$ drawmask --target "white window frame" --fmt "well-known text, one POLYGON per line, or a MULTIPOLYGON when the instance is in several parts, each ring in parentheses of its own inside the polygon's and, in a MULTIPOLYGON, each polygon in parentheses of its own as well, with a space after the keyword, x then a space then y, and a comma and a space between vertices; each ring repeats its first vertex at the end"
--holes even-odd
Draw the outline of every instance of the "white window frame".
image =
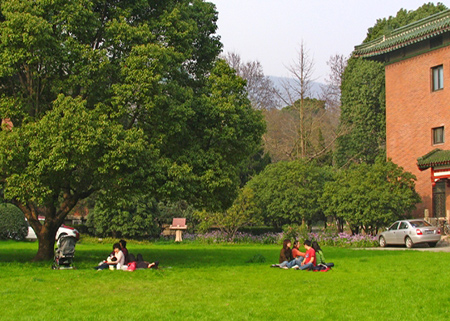
POLYGON ((441 90, 444 88, 444 78, 443 65, 441 65, 431 68, 432 74, 432 91, 436 91, 441 90))
POLYGON ((432 141, 433 145, 442 144, 445 142, 445 133, 444 126, 440 126, 432 129, 432 141))

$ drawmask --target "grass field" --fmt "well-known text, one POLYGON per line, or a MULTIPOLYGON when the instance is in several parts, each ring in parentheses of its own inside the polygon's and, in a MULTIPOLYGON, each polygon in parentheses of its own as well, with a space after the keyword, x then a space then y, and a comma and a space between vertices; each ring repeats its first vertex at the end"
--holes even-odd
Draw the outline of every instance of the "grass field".
POLYGON ((326 259, 336 264, 334 269, 326 273, 276 269, 268 266, 278 260, 279 247, 272 245, 213 245, 160 243, 129 244, 129 251, 134 254, 142 253, 145 259, 161 261, 161 270, 138 270, 134 272, 116 271, 96 271, 92 268, 110 252, 111 244, 77 243, 75 260, 77 270, 50 270, 51 262, 35 263, 29 262, 36 252, 38 243, 2 241, 0 245, 0 301, 3 307, 0 316, 1 320, 187 320, 288 320, 292 319, 329 320, 449 320, 450 294, 447 286, 450 282, 450 253, 410 251, 377 251, 334 248, 324 248, 326 259), (268 260, 263 263, 246 263, 256 255, 262 255, 268 260))

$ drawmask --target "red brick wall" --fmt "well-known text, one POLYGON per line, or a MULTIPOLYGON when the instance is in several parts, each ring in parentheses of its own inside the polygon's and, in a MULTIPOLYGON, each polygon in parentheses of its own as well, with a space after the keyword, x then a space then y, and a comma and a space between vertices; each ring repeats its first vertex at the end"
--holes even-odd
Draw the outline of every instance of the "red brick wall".
MULTIPOLYGON (((417 169, 417 158, 426 154, 435 148, 450 149, 450 46, 443 48, 395 63, 386 66, 386 140, 387 156, 397 164, 417 176, 416 189, 421 196, 423 203, 417 205, 417 210, 412 214, 416 217, 423 217, 425 208, 432 216, 432 188, 430 174, 430 169, 422 172, 417 169), (443 64, 444 72, 444 88, 433 93, 431 89, 431 68, 443 64), (444 144, 432 145, 432 128, 444 126, 445 133, 444 144)), ((450 209, 449 197, 447 197, 447 209, 450 209)), ((447 188, 446 195, 450 194, 447 188)))

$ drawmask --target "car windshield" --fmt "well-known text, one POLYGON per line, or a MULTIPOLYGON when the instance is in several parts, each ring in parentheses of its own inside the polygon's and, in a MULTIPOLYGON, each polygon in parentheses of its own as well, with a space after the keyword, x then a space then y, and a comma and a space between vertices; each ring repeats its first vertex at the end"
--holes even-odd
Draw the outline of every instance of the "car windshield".
POLYGON ((432 225, 428 223, 428 222, 420 220, 416 221, 410 221, 410 223, 413 228, 422 227, 427 227, 432 225))

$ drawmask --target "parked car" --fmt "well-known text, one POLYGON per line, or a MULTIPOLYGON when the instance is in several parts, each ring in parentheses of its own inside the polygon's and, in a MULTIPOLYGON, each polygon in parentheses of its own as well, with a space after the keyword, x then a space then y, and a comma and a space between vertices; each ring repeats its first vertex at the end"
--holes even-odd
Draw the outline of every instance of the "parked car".
MULTIPOLYGON (((65 235, 74 236, 78 241, 80 237, 80 233, 74 228, 63 224, 58 230, 55 238, 57 241, 59 237, 65 235)), ((32 228, 27 221, 28 227, 28 233, 26 237, 26 239, 31 240, 36 240, 37 238, 35 232, 32 228)), ((43 224, 43 223, 45 219, 44 217, 39 217, 39 221, 43 224)))
POLYGON ((379 235, 379 242, 381 247, 384 247, 388 245, 401 244, 405 244, 407 248, 411 248, 416 244, 427 243, 431 247, 435 247, 441 238, 441 233, 439 227, 434 226, 422 219, 413 219, 409 220, 401 220, 394 223, 385 231, 379 235))

